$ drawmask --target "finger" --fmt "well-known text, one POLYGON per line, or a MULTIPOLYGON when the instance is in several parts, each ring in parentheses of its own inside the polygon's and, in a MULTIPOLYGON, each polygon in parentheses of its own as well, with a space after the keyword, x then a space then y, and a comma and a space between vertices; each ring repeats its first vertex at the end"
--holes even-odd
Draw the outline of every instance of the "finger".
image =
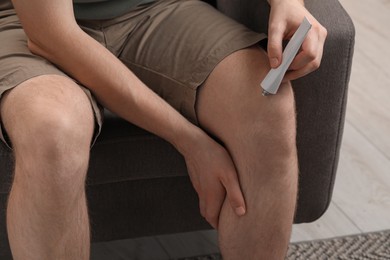
POLYGON ((303 68, 314 60, 318 57, 313 54, 308 53, 308 51, 302 51, 298 53, 298 54, 294 59, 289 68, 289 70, 299 70, 303 68))
POLYGON ((288 71, 285 76, 283 80, 283 82, 294 80, 295 80, 302 77, 307 75, 315 70, 319 67, 317 60, 315 60, 308 64, 304 67, 298 70, 288 71))
POLYGON ((188 169, 188 174, 190 178, 190 180, 195 190, 198 194, 199 195, 200 190, 200 186, 198 178, 194 177, 191 171, 189 170, 188 169))
POLYGON ((292 63, 289 68, 289 69, 294 70, 298 70, 304 67, 309 63, 318 58, 319 43, 318 35, 317 35, 313 33, 309 33, 302 45, 302 49, 294 59, 292 63))
POLYGON ((281 64, 282 58, 282 43, 285 30, 285 26, 284 26, 280 23, 277 24, 275 23, 269 26, 268 35, 268 43, 267 50, 271 68, 276 68, 281 64))
POLYGON ((224 203, 226 195, 225 189, 219 182, 218 185, 213 185, 214 187, 210 186, 210 190, 209 190, 208 194, 205 195, 206 200, 205 215, 206 220, 217 230, 218 226, 219 218, 223 203, 224 203))
POLYGON ((282 82, 286 82, 298 79, 310 73, 311 71, 311 69, 305 68, 301 68, 300 70, 290 71, 287 72, 284 77, 282 82))
POLYGON ((228 200, 235 213, 239 216, 241 216, 245 215, 246 211, 245 201, 239 183, 236 172, 235 171, 228 173, 227 171, 222 180, 221 181, 224 186, 226 190, 228 200))
POLYGON ((287 81, 294 80, 302 77, 318 69, 320 65, 322 59, 323 53, 323 41, 322 43, 320 38, 317 44, 319 46, 316 51, 317 51, 317 54, 315 55, 315 59, 307 63, 303 66, 298 68, 298 66, 297 65, 297 69, 288 71, 285 76, 283 80, 284 82, 287 81))

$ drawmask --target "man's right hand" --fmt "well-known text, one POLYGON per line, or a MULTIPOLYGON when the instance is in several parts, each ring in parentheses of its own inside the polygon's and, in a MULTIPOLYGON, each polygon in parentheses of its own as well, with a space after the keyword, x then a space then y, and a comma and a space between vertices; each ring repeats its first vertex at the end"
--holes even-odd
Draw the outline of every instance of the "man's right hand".
POLYGON ((215 141, 201 130, 192 138, 193 142, 188 144, 187 148, 182 153, 185 159, 189 174, 193 185, 198 194, 199 200, 200 211, 203 217, 216 229, 218 228, 219 215, 226 196, 234 212, 239 216, 245 215, 246 210, 245 201, 240 186, 236 169, 232 159, 230 155, 226 149, 215 141))
POLYGON ((287 1, 281 0, 268 0, 271 6, 270 19, 269 17, 268 48, 268 53, 271 67, 276 68, 282 63, 282 41, 292 37, 305 17, 309 20, 312 25, 312 27, 305 39, 303 43, 300 51, 295 58, 289 68, 289 70, 284 77, 284 81, 295 80, 308 74, 319 68, 322 59, 324 44, 327 35, 327 31, 309 12, 304 6, 304 0, 291 0, 287 1))

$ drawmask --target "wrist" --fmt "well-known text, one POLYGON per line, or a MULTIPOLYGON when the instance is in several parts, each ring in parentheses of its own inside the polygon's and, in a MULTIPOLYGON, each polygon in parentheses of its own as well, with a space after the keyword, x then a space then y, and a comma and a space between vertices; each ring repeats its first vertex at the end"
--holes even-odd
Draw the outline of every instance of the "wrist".
POLYGON ((206 135, 206 133, 198 127, 188 122, 187 124, 183 125, 179 128, 176 129, 175 133, 172 137, 172 138, 173 139, 168 141, 184 156, 188 155, 186 154, 191 154, 193 150, 196 145, 196 143, 206 135))

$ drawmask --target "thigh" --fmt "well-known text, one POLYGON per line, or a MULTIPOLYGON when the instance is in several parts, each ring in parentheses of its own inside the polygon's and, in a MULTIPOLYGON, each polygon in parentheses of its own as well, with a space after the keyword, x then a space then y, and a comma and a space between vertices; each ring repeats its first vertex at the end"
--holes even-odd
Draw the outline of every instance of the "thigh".
MULTIPOLYGON (((142 80, 153 90, 191 121, 198 124, 195 109, 197 90, 214 68, 223 58, 236 51, 253 45, 264 39, 266 35, 253 32, 242 25, 227 17, 205 2, 197 0, 168 0, 166 1, 158 1, 145 9, 148 9, 143 13, 144 19, 140 19, 138 24, 131 32, 125 45, 119 55, 120 59, 142 80)), ((115 25, 110 29, 115 30, 115 25)))
MULTIPOLYGON (((79 85, 72 79, 48 61, 31 53, 27 46, 27 38, 15 13, 7 12, 7 15, 2 16, 0 11, 0 100, 4 109, 4 104, 3 99, 5 95, 10 93, 15 87, 22 86, 18 91, 18 96, 23 97, 23 91, 26 95, 30 95, 30 99, 25 99, 25 101, 32 101, 36 98, 47 98, 47 100, 53 99, 58 92, 57 102, 59 107, 61 103, 60 99, 65 97, 63 94, 68 91, 77 95, 82 94, 86 101, 92 106, 95 118, 96 126, 95 139, 100 131, 102 120, 102 113, 100 107, 89 90, 79 85), (52 86, 58 86, 48 91, 41 76, 46 76, 46 80, 51 77, 52 86), (70 86, 77 88, 78 91, 73 90, 70 86)), ((11 147, 9 139, 4 127, 4 123, 1 116, 0 118, 1 125, 0 130, 0 138, 7 146, 11 147)))

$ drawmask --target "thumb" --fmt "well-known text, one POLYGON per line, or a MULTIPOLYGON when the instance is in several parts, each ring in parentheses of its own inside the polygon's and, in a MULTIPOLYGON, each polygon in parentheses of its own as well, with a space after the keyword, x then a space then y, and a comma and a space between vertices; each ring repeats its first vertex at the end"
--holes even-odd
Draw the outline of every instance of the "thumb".
POLYGON ((270 25, 268 35, 268 44, 267 49, 270 65, 272 68, 276 68, 281 64, 282 60, 282 45, 284 30, 282 26, 280 26, 270 25))
POLYGON ((246 211, 245 201, 240 186, 239 181, 236 174, 231 174, 228 178, 223 181, 223 185, 225 186, 227 198, 231 206, 234 211, 238 216, 242 216, 245 215, 246 211))

